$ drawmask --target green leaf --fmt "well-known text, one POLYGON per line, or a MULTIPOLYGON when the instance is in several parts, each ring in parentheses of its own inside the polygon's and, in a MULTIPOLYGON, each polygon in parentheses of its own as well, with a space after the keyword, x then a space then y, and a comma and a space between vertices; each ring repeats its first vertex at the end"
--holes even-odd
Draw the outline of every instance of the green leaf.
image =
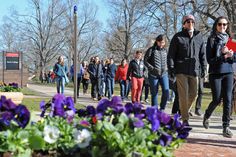
POLYGON ((96 128, 97 130, 101 130, 102 129, 103 123, 100 121, 99 120, 96 124, 96 128))
POLYGON ((109 131, 111 132, 116 131, 116 129, 113 124, 112 124, 108 122, 104 121, 103 124, 104 124, 104 128, 109 131))
POLYGON ((17 137, 18 138, 19 138, 21 142, 20 141, 21 144, 29 142, 28 141, 29 135, 28 131, 22 130, 18 132, 17 137))
POLYGON ((34 136, 30 136, 29 141, 30 148, 32 148, 34 150, 39 150, 45 147, 45 142, 43 138, 40 136, 36 135, 34 136))
POLYGON ((23 153, 19 153, 16 157, 31 157, 32 151, 30 149, 26 149, 23 153))
POLYGON ((125 125, 126 124, 127 124, 129 120, 128 116, 124 113, 121 113, 120 117, 119 118, 119 122, 125 125))
POLYGON ((117 123, 115 126, 116 129, 120 132, 124 130, 124 125, 121 123, 117 123))

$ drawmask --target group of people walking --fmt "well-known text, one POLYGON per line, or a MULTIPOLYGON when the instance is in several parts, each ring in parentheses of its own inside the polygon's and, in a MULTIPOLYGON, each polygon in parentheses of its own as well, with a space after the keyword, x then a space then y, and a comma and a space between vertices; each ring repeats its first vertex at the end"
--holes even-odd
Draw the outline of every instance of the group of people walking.
MULTIPOLYGON (((164 111, 170 96, 169 91, 172 90, 175 96, 172 112, 181 114, 182 121, 185 125, 189 125, 190 111, 194 102, 196 101, 195 113, 200 116, 201 99, 203 87, 203 81, 207 71, 207 62, 209 65, 209 81, 212 93, 212 100, 204 114, 203 121, 203 125, 206 129, 209 128, 209 119, 215 108, 220 104, 223 98, 223 115, 222 120, 223 124, 223 136, 231 138, 233 135, 229 127, 230 125, 230 119, 233 83, 233 69, 232 64, 236 61, 236 57, 233 51, 225 46, 230 37, 230 24, 227 18, 222 16, 216 19, 213 25, 211 33, 206 43, 200 31, 195 29, 195 19, 193 15, 185 15, 182 21, 182 30, 174 35, 167 50, 167 43, 165 35, 158 35, 153 45, 147 49, 143 59, 143 52, 139 50, 135 51, 134 58, 128 64, 126 59, 123 59, 118 67, 114 64, 113 58, 104 61, 100 61, 98 56, 92 57, 88 65, 84 63, 80 66, 78 76, 78 85, 81 81, 86 83, 84 92, 87 91, 89 80, 91 83, 91 96, 94 100, 98 100, 105 96, 109 99, 114 95, 114 85, 116 80, 120 85, 120 95, 123 101, 127 99, 131 88, 131 101, 140 103, 143 89, 145 90, 145 100, 147 100, 149 88, 151 92, 151 105, 157 107, 160 111, 164 111), (160 106, 158 102, 158 93, 159 85, 161 86, 162 92, 160 106), (196 102, 197 95, 198 98, 196 102)), ((60 92, 59 86, 63 94, 64 90, 64 71, 68 72, 67 68, 64 64, 63 60, 60 56, 54 70, 57 77, 57 91, 60 92)), ((73 65, 70 73, 73 75, 73 65)))

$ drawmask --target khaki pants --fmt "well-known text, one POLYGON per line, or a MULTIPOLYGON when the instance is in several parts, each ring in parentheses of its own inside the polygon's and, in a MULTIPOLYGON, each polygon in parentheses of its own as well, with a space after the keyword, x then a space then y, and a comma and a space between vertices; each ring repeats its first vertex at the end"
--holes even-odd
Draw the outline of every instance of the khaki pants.
POLYGON ((190 109, 192 105, 195 101, 197 97, 198 85, 198 81, 197 77, 183 74, 176 74, 177 92, 178 90, 179 100, 179 105, 182 118, 183 121, 188 120, 189 120, 189 109, 190 109))

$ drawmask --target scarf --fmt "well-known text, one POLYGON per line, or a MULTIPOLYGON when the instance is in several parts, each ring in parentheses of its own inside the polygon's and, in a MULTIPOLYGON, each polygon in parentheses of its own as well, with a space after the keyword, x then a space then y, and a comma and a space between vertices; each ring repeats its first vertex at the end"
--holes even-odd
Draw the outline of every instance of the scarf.
POLYGON ((219 40, 221 42, 218 42, 224 45, 228 42, 229 36, 226 32, 224 33, 217 32, 216 35, 216 36, 219 40))

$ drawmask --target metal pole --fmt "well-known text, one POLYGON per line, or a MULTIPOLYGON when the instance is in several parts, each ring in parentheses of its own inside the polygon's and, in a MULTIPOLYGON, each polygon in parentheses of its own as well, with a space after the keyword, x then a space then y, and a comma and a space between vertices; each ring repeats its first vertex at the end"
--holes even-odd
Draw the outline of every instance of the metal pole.
POLYGON ((74 61, 74 103, 77 103, 77 91, 78 93, 77 88, 77 82, 78 84, 77 79, 77 7, 75 4, 74 9, 74 59, 73 57, 74 61))
POLYGON ((21 60, 20 58, 21 62, 21 88, 23 88, 23 52, 18 52, 20 56, 21 60))
POLYGON ((3 51, 3 57, 2 55, 3 59, 3 63, 2 72, 3 73, 2 78, 2 82, 5 82, 5 77, 4 79, 5 75, 4 77, 5 65, 5 51, 3 51))

